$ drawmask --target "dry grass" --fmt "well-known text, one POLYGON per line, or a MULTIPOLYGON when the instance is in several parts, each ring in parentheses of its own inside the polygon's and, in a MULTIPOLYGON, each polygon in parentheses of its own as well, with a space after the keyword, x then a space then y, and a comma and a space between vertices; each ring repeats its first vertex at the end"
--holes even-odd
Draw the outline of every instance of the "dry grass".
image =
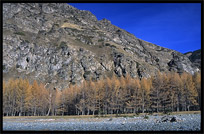
MULTIPOLYGON (((183 114, 201 114, 201 111, 182 111, 180 112, 171 112, 168 114, 172 115, 183 114)), ((157 113, 153 113, 153 115, 167 115, 161 112, 157 113)))
POLYGON ((178 114, 201 114, 201 111, 182 111, 180 112, 174 112, 170 113, 173 115, 178 114))
MULTIPOLYGON (((61 118, 66 119, 81 118, 81 119, 86 118, 102 118, 117 117, 128 117, 139 116, 143 116, 147 114, 145 113, 140 113, 139 115, 131 114, 118 114, 120 115, 112 114, 112 115, 110 114, 102 116, 86 115, 78 115, 80 116, 76 115, 62 116, 24 116, 18 117, 20 116, 15 116, 3 117, 3 119, 16 119, 20 118, 24 119, 22 118, 38 119, 59 119, 61 118)), ((171 115, 182 114, 199 114, 202 112, 198 111, 184 111, 180 112, 174 112, 170 113, 171 115)), ((157 114, 158 115, 165 115, 162 113, 153 113, 153 115, 157 114)))
POLYGON ((69 23, 64 23, 64 25, 63 23, 61 27, 63 28, 68 27, 66 28, 71 28, 79 30, 82 30, 80 26, 75 24, 69 23))

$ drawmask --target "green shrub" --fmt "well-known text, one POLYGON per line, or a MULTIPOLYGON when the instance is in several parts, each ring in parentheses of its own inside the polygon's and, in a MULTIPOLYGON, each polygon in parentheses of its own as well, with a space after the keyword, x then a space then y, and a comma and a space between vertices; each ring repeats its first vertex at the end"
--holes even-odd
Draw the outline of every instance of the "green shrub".
POLYGON ((139 62, 136 62, 136 68, 139 68, 140 64, 139 62))
POLYGON ((137 117, 141 114, 139 113, 135 113, 134 116, 137 117))
POLYGON ((95 82, 97 81, 97 79, 92 77, 91 80, 95 82))
POLYGON ((77 83, 75 82, 71 82, 72 85, 75 85, 77 83))
POLYGON ((98 118, 99 116, 100 115, 96 114, 95 113, 94 118, 98 118))
POLYGON ((110 47, 115 48, 117 47, 113 45, 109 45, 111 46, 110 47))
POLYGON ((145 114, 144 119, 149 119, 149 117, 150 116, 146 115, 145 114))
POLYGON ((136 116, 133 115, 131 116, 128 117, 130 118, 134 118, 136 116))
POLYGON ((81 43, 81 40, 77 38, 75 38, 76 41, 80 41, 81 43))
MULTIPOLYGON (((124 118, 127 118, 129 116, 127 115, 123 115, 124 118)), ((131 117, 131 116, 130 115, 130 117, 131 117)))
POLYGON ((116 48, 117 47, 108 43, 106 43, 105 46, 108 46, 112 48, 116 48))
POLYGON ((59 27, 61 25, 57 24, 54 24, 54 26, 59 27))
POLYGON ((7 69, 6 68, 6 65, 3 65, 3 70, 7 69))
POLYGON ((165 49, 163 48, 159 49, 155 51, 163 51, 165 49))
POLYGON ((14 34, 25 36, 26 35, 22 32, 14 32, 14 34))
POLYGON ((168 110, 163 111, 163 115, 164 114, 170 115, 171 111, 171 110, 168 109, 168 110))
POLYGON ((83 36, 84 39, 88 41, 92 42, 92 38, 95 38, 92 36, 83 36))
POLYGON ((99 45, 99 48, 103 48, 103 45, 99 45))
POLYGON ((84 75, 89 75, 91 72, 92 71, 85 71, 84 75))
POLYGON ((31 43, 27 40, 25 40, 26 43, 31 43))
POLYGON ((153 111, 149 111, 148 113, 149 115, 153 115, 153 111))
POLYGON ((93 30, 97 30, 99 29, 95 26, 93 26, 93 30))
POLYGON ((72 28, 64 27, 71 30, 74 32, 78 32, 79 30, 75 28, 72 28))
POLYGON ((98 42, 103 42, 105 40, 103 39, 99 39, 98 42))
POLYGON ((102 117, 103 117, 104 113, 101 109, 98 114, 102 117))
POLYGON ((60 48, 68 46, 66 44, 66 42, 62 41, 60 44, 59 48, 60 46, 60 48))
POLYGON ((106 43, 105 46, 110 46, 110 44, 108 43, 106 43))

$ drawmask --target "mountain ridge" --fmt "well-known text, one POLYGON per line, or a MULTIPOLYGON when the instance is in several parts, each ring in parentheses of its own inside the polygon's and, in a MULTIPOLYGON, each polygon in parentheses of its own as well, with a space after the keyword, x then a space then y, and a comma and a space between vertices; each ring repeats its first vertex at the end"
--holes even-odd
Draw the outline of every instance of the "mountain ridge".
POLYGON ((185 71, 192 74, 195 72, 199 71, 188 58, 187 56, 179 52, 153 44, 138 38, 134 35, 112 24, 109 20, 105 19, 98 21, 95 15, 93 15, 90 11, 80 10, 68 4, 58 3, 39 3, 12 3, 3 3, 3 65, 4 79, 8 79, 12 77, 22 77, 31 80, 37 79, 37 80, 58 88, 62 89, 66 87, 70 84, 81 83, 85 80, 96 80, 111 76, 115 74, 120 77, 129 74, 132 78, 141 77, 149 77, 153 75, 158 71, 165 72, 174 71, 181 73, 185 71))

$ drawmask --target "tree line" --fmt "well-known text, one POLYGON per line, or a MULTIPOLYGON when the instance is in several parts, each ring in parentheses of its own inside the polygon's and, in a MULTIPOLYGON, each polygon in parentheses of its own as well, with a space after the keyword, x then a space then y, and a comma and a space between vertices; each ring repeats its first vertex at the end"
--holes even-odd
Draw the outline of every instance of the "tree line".
POLYGON ((165 112, 181 111, 200 110, 201 104, 201 77, 199 72, 192 75, 185 72, 180 75, 177 73, 164 73, 158 72, 154 77, 138 79, 139 78, 132 78, 128 75, 125 77, 119 77, 113 76, 112 78, 108 78, 96 81, 85 81, 80 85, 71 85, 67 88, 62 90, 56 89, 46 89, 45 85, 36 81, 31 84, 27 79, 11 79, 7 81, 3 81, 3 112, 4 116, 28 116, 71 115, 87 115, 120 114, 124 113, 165 112))

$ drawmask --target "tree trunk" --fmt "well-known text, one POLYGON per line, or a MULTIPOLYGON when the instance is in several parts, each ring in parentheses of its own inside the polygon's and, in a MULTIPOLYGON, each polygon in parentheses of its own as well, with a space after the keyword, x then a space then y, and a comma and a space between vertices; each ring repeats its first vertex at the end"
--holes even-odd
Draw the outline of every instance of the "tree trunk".
POLYGON ((200 109, 200 105, 201 107, 200 100, 200 99, 199 94, 197 99, 199 106, 199 111, 200 109))
POLYGON ((172 113, 174 110, 174 106, 172 101, 172 113))
POLYGON ((187 111, 190 111, 190 105, 187 106, 187 111))
POLYGON ((158 105, 159 102, 158 101, 159 97, 158 88, 157 91, 157 114, 159 111, 159 103, 158 105))
POLYGON ((118 115, 119 110, 117 108, 116 112, 118 115))
POLYGON ((136 108, 134 106, 134 112, 136 115, 136 108))
POLYGON ((34 116, 36 116, 36 105, 34 111, 34 116))
POLYGON ((177 112, 179 112, 179 94, 177 97, 177 112))
POLYGON ((142 113, 144 113, 144 102, 142 105, 142 113))
POLYGON ((144 89, 143 91, 142 102, 143 102, 142 107, 142 113, 144 113, 144 104, 145 106, 144 102, 145 104, 144 99, 144 89))
POLYGON ((46 116, 49 116, 51 108, 49 106, 49 108, 48 112, 46 116))
POLYGON ((157 114, 159 111, 159 105, 157 100, 157 114))
POLYGON ((21 96, 21 103, 19 116, 23 115, 22 114, 23 108, 23 98, 21 96))

